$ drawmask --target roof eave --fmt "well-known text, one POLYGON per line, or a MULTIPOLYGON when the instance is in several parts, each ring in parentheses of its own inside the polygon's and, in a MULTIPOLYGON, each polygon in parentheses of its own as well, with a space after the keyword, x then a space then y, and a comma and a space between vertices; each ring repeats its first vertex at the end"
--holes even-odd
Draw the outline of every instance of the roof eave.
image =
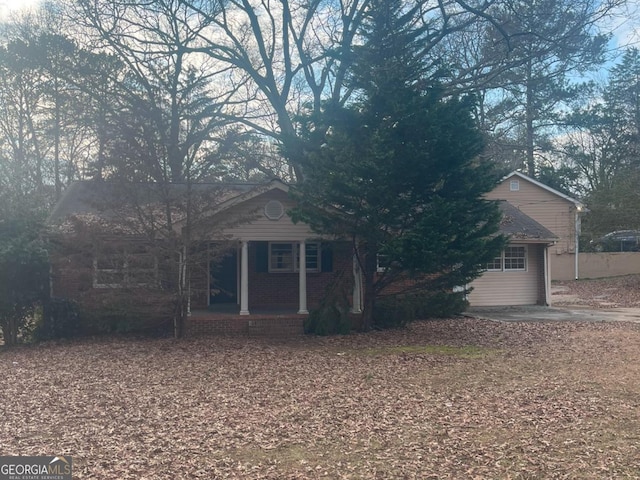
POLYGON ((511 243, 515 243, 519 242, 524 243, 529 243, 544 244, 551 245, 556 243, 558 239, 556 238, 521 238, 509 236, 509 240, 511 243))

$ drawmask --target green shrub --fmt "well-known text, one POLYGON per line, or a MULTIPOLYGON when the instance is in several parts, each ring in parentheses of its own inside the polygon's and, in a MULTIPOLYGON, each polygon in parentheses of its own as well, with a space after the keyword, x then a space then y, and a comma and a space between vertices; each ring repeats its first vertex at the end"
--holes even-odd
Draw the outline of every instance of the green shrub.
POLYGON ((38 320, 32 338, 37 341, 62 338, 70 338, 82 335, 141 332, 143 333, 162 334, 170 330, 170 314, 173 310, 169 302, 159 303, 155 305, 139 304, 133 301, 122 301, 125 299, 104 299, 100 302, 94 302, 89 306, 64 298, 52 298, 46 303, 42 317, 38 320))
POLYGON ((83 329, 84 333, 92 334, 113 333, 163 333, 168 330, 170 325, 169 314, 172 310, 169 308, 162 312, 156 312, 147 306, 146 307, 150 309, 145 309, 145 305, 138 306, 126 304, 112 304, 102 305, 100 309, 84 310, 82 315, 83 321, 83 329))
POLYGON ((463 292, 436 292, 438 293, 420 294, 415 297, 415 318, 419 319, 440 318, 446 318, 460 314, 466 310, 468 303, 463 292))
POLYGON ((305 333, 320 335, 348 334, 351 330, 351 320, 347 309, 339 307, 334 304, 329 304, 324 301, 321 306, 311 311, 304 324, 305 333))
POLYGON ((352 282, 348 272, 343 269, 338 271, 334 275, 334 281, 329 284, 321 301, 319 307, 312 309, 304 323, 304 331, 308 334, 324 335, 347 334, 351 332, 352 327, 348 297, 352 282))
POLYGON ((37 310, 47 298, 49 287, 49 268, 46 251, 39 237, 39 224, 37 216, 29 217, 17 216, 12 218, 9 212, 0 211, 0 333, 5 344, 10 345, 30 340, 33 321, 37 310))
POLYGON ((373 327, 379 329, 400 328, 417 319, 444 318, 459 314, 465 310, 468 304, 463 293, 438 292, 436 293, 429 293, 407 294, 383 297, 376 301, 373 314, 373 327))
POLYGON ((80 309, 77 303, 71 300, 64 298, 50 298, 44 305, 42 316, 36 326, 33 337, 37 341, 61 338, 68 338, 79 335, 82 329, 80 309))
POLYGON ((400 328, 405 326, 415 319, 415 308, 413 300, 410 296, 402 295, 404 296, 395 296, 383 297, 377 300, 373 312, 373 328, 379 329, 400 328))

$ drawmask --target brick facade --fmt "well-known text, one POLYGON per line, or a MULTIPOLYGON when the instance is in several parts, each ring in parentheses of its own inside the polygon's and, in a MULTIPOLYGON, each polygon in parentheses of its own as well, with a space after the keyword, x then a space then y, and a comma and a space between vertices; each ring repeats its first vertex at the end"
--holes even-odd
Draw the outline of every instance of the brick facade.
POLYGON ((249 336, 266 337, 280 337, 295 336, 304 334, 304 320, 308 317, 304 315, 257 315, 243 316, 235 315, 195 314, 187 318, 185 326, 185 335, 192 337, 207 335, 249 336))
MULTIPOLYGON (((218 336, 238 336, 261 337, 272 337, 277 338, 304 335, 304 322, 308 316, 295 314, 287 315, 252 315, 248 316, 232 315, 226 315, 204 312, 197 312, 187 318, 185 326, 185 336, 196 337, 209 335, 218 336)), ((350 314, 352 329, 360 330, 362 320, 361 315, 357 314, 350 314)))
MULTIPOLYGON (((158 319, 158 323, 165 323, 173 317, 173 307, 171 301, 171 291, 162 291, 159 285, 168 285, 168 279, 159 278, 157 288, 95 288, 94 283, 94 257, 92 245, 81 245, 77 241, 67 239, 50 250, 51 272, 51 296, 72 300, 88 312, 111 314, 124 311, 143 316, 158 319)), ((232 316, 227 317, 219 316, 213 317, 191 317, 187 323, 187 329, 192 336, 202 333, 264 335, 273 333, 285 335, 301 333, 305 316, 272 316, 251 315, 247 317, 232 316)), ((258 272, 256 266, 256 242, 250 242, 249 255, 249 307, 255 309, 270 308, 297 311, 299 304, 299 274, 258 272)), ((340 287, 346 290, 350 299, 353 282, 350 244, 335 242, 332 246, 332 271, 307 273, 307 302, 309 308, 317 307, 328 290, 340 287)), ((191 289, 191 311, 208 310, 208 268, 203 263, 192 270, 191 289)))
POLYGON ((171 293, 160 289, 159 285, 168 283, 160 270, 156 286, 120 288, 95 288, 94 283, 94 243, 83 242, 79 237, 70 237, 62 239, 53 239, 49 250, 50 272, 50 294, 52 298, 64 299, 74 302, 78 307, 85 321, 86 333, 121 328, 125 328, 124 319, 127 318, 130 326, 137 329, 153 329, 164 328, 171 321, 173 314, 173 301, 171 293))

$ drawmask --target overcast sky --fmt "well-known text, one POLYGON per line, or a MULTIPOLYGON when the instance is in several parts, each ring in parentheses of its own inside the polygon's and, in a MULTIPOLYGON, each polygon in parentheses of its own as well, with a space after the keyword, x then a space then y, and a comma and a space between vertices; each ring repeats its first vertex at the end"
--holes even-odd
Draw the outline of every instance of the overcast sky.
POLYGON ((31 7, 38 4, 40 0, 0 0, 0 15, 5 15, 13 11, 31 7))

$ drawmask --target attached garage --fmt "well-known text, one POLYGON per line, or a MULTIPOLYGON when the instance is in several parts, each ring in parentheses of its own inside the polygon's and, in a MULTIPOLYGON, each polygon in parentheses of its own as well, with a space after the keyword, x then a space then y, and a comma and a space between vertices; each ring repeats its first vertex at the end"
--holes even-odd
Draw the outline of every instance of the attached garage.
POLYGON ((518 244, 512 243, 502 253, 501 257, 497 257, 484 274, 472 284, 473 289, 467 298, 472 306, 496 306, 545 304, 544 269, 544 254, 545 246, 534 244, 518 244), (512 261, 510 255, 518 255, 516 266, 512 261))
POLYGON ((468 297, 471 306, 493 306, 544 305, 549 304, 549 279, 548 246, 552 244, 556 238, 554 234, 507 202, 503 200, 500 204, 503 215, 500 227, 501 232, 512 240, 497 258, 487 264, 485 273, 471 284, 472 290, 468 297))

